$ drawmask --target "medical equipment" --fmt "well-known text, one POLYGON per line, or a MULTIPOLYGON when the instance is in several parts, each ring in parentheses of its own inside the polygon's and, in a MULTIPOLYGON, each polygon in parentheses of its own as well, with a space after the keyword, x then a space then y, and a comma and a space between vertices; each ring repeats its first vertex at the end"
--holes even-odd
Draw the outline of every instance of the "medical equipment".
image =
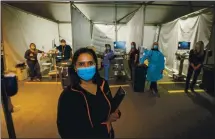
POLYGON ((182 74, 183 68, 184 60, 189 58, 189 51, 184 52, 186 51, 179 51, 181 50, 178 51, 175 53, 176 57, 177 60, 180 61, 178 73, 174 73, 173 75, 173 79, 176 80, 178 80, 183 81, 186 76, 182 74))

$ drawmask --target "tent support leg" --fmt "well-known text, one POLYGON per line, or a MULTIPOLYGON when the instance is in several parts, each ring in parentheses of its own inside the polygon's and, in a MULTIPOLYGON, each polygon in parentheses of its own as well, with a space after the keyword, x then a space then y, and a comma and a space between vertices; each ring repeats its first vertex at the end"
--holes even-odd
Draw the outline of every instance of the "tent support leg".
POLYGON ((70 1, 70 8, 71 22, 71 35, 72 39, 71 37, 72 41, 72 53, 74 54, 75 47, 74 44, 74 37, 73 36, 74 32, 72 31, 74 31, 73 26, 73 3, 74 2, 70 1))
POLYGON ((145 13, 146 9, 146 5, 144 3, 143 7, 144 5, 143 10, 143 15, 142 28, 142 32, 141 43, 142 47, 144 43, 144 33, 145 19, 145 15, 146 11, 145 13))
POLYGON ((115 3, 115 41, 119 40, 118 39, 117 26, 117 5, 115 3))
POLYGON ((189 9, 192 14, 193 11, 192 2, 190 1, 188 1, 189 5, 189 9))

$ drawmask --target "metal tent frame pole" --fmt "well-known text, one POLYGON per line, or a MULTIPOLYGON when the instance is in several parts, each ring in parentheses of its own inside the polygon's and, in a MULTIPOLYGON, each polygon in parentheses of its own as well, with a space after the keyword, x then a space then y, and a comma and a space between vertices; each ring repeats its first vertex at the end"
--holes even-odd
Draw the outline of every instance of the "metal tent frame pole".
POLYGON ((72 48, 73 48, 72 52, 74 55, 74 48, 75 50, 74 41, 73 33, 74 35, 73 22, 73 2, 70 2, 70 8, 71 22, 71 28, 72 42, 72 48))
POLYGON ((118 39, 118 35, 117 26, 117 5, 115 3, 115 41, 119 40, 118 39))
POLYGON ((144 3, 143 8, 143 13, 142 26, 142 32, 141 43, 142 47, 144 43, 144 32, 145 20, 146 6, 144 3))
POLYGON ((5 53, 4 53, 3 36, 3 30, 2 30, 3 28, 1 23, 1 44, 3 48, 3 55, 1 52, 1 97, 3 109, 4 114, 7 128, 8 134, 10 139, 16 139, 16 135, 14 127, 13 120, 12 116, 11 111, 10 111, 8 106, 9 98, 7 95, 6 88, 5 90, 4 78, 5 64, 4 59, 5 53))

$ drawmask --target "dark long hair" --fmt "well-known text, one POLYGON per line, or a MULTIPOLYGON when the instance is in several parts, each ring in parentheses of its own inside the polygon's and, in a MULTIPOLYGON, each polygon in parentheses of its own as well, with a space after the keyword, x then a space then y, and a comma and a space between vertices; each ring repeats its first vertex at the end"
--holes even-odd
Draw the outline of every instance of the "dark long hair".
POLYGON ((130 43, 133 44, 135 51, 137 50, 136 45, 136 43, 134 42, 130 43))
POLYGON ((195 45, 194 47, 194 51, 197 55, 198 53, 198 56, 203 56, 204 54, 204 45, 203 41, 198 41, 195 45), (197 45, 201 46, 200 47, 200 52, 197 53, 196 46, 197 45))
POLYGON ((70 72, 71 85, 70 85, 71 87, 78 86, 81 84, 81 80, 76 71, 75 70, 75 66, 79 56, 82 54, 86 53, 91 55, 96 64, 95 67, 96 65, 96 73, 93 78, 92 80, 94 84, 97 84, 101 78, 99 73, 98 70, 98 66, 97 68, 98 62, 97 57, 95 52, 91 49, 87 48, 81 48, 79 49, 74 53, 72 61, 72 67, 71 67, 69 72, 70 72))
POLYGON ((30 43, 29 47, 30 49, 31 45, 34 45, 36 50, 36 44, 34 43, 30 43))
POLYGON ((109 47, 111 52, 111 46, 110 44, 105 44, 106 50, 105 48, 105 53, 107 53, 108 52, 107 47, 109 47))

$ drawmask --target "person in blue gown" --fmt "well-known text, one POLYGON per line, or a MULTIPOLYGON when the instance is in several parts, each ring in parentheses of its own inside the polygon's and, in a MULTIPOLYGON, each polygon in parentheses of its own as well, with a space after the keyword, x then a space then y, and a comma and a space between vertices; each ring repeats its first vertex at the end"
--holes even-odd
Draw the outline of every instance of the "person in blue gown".
POLYGON ((164 56, 159 50, 158 48, 158 44, 159 43, 155 42, 151 50, 146 50, 145 48, 143 55, 140 59, 140 64, 144 64, 144 62, 147 58, 149 63, 148 65, 147 74, 147 82, 148 80, 151 84, 150 85, 150 91, 155 95, 159 97, 160 96, 158 92, 157 85, 157 81, 163 78, 163 71, 165 67, 165 63, 164 56))
POLYGON ((104 53, 103 66, 104 64, 104 75, 105 73, 104 77, 107 82, 109 80, 109 76, 110 62, 114 57, 114 53, 111 49, 111 48, 110 44, 107 44, 105 45, 106 49, 104 53))

